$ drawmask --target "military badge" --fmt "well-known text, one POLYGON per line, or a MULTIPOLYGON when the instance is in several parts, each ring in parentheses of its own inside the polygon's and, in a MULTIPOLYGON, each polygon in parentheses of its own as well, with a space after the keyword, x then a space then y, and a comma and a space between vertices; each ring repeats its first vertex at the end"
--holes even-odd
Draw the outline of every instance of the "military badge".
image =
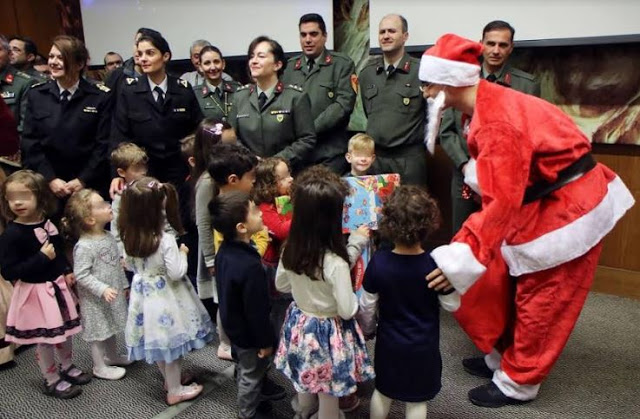
POLYGON ((298 59, 295 64, 295 70, 299 70, 301 67, 301 59, 298 59))
POLYGON ((405 72, 409 72, 410 70, 410 61, 406 61, 408 62, 405 62, 403 69, 405 72))
POLYGON ((410 98, 406 97, 404 98, 403 99, 403 103, 406 107, 407 106, 410 104, 410 98))
POLYGON ((13 74, 7 74, 5 78, 5 81, 10 84, 13 82, 14 78, 13 74))
POLYGON ((324 59, 325 63, 326 64, 330 64, 332 63, 332 59, 333 59, 331 55, 327 54, 329 55, 326 55, 325 60, 324 59))
POLYGON ((284 116, 283 114, 279 114, 276 116, 276 120, 280 123, 284 120, 284 116))
POLYGON ((328 97, 331 98, 335 97, 334 96, 334 92, 333 91, 329 91, 328 93, 328 97))

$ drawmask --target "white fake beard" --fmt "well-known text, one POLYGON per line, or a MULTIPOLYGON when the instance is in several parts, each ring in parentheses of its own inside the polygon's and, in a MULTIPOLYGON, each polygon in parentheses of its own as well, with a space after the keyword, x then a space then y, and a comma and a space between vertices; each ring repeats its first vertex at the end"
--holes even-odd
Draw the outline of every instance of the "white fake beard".
POLYGON ((442 89, 436 96, 435 98, 427 98, 427 125, 425 131, 424 141, 428 151, 433 155, 435 151, 435 145, 436 139, 439 133, 439 129, 441 124, 441 120, 445 105, 445 93, 442 89))

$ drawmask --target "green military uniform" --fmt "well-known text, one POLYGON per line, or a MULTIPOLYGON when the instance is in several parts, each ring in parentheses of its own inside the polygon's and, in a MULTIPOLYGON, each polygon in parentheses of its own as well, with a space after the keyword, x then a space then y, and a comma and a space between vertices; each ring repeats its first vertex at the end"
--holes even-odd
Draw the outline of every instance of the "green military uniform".
POLYGON ((18 131, 21 135, 27 105, 26 96, 27 90, 38 81, 25 73, 16 70, 12 67, 8 66, 0 74, 0 94, 12 112, 18 126, 18 131))
MULTIPOLYGON (((470 159, 466 140, 463 135, 462 118, 462 112, 450 108, 444 111, 440 131, 440 142, 443 148, 454 164, 451 186, 452 202, 452 228, 455 235, 469 215, 480 209, 479 204, 472 199, 464 198, 462 192, 464 176, 461 171, 461 167, 470 159)), ((497 83, 510 87, 521 92, 540 97, 540 85, 533 75, 512 67, 507 63, 500 71, 494 74, 497 83)))
POLYGON ((376 148, 376 159, 372 168, 373 173, 400 173, 402 184, 411 184, 426 185, 427 170, 426 163, 426 151, 424 145, 425 103, 420 90, 420 82, 418 76, 420 61, 405 53, 398 65, 389 75, 382 56, 373 58, 363 69, 359 76, 360 92, 365 113, 368 119, 366 132, 374 139, 376 148))
POLYGON ((311 104, 311 111, 317 137, 317 142, 311 156, 311 162, 315 164, 324 164, 342 176, 348 166, 344 156, 347 150, 348 136, 347 129, 350 115, 353 109, 356 98, 356 93, 350 81, 355 77, 355 65, 349 57, 343 54, 324 50, 319 56, 314 59, 314 64, 310 72, 308 58, 301 55, 289 59, 282 79, 285 84, 291 84, 301 86, 309 97, 311 104))
POLYGON ((23 73, 27 74, 38 82, 44 82, 49 80, 48 76, 39 72, 35 69, 35 68, 31 67, 28 69, 23 71, 23 73))
POLYGON ((236 91, 229 119, 230 124, 234 127, 239 141, 260 157, 278 156, 288 160, 294 171, 299 171, 310 163, 310 156, 315 146, 316 140, 314 125, 309 98, 300 87, 293 85, 286 85, 279 81, 262 109, 259 108, 257 87, 253 84, 245 85, 236 91))
POLYGON ((199 105, 205 118, 213 118, 218 120, 227 121, 233 102, 233 98, 236 91, 241 85, 234 81, 223 81, 217 88, 215 92, 212 90, 210 85, 206 83, 193 87, 199 105))

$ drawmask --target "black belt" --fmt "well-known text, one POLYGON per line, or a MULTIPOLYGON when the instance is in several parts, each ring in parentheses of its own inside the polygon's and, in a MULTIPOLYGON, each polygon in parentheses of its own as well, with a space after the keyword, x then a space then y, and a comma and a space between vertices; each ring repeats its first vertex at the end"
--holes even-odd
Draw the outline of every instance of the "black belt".
POLYGON ((558 176, 556 181, 552 183, 545 181, 540 181, 527 188, 524 195, 523 204, 527 204, 546 196, 583 175, 588 172, 596 166, 596 162, 591 153, 587 153, 558 173, 558 176))

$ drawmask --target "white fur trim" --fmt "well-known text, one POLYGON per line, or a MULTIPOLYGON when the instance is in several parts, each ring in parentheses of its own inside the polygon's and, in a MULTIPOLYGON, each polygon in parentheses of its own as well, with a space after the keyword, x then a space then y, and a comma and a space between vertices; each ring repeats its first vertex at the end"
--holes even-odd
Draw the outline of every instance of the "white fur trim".
POLYGON ((503 370, 499 369, 494 372, 492 380, 495 385, 499 388, 502 393, 511 398, 523 401, 536 399, 541 384, 519 384, 513 381, 503 370))
POLYGON ((439 295, 438 297, 441 307, 445 310, 449 312, 454 312, 458 310, 461 304, 460 292, 455 291, 451 293, 446 295, 439 295))
POLYGON ((485 355, 484 358, 485 362, 489 369, 493 371, 495 371, 499 369, 501 364, 502 356, 494 347, 490 353, 485 355))
POLYGON ((452 243, 438 247, 431 252, 431 255, 438 266, 457 291, 462 295, 472 286, 479 277, 483 275, 486 269, 475 257, 468 244, 460 242, 452 242, 452 243))
POLYGON ((479 195, 482 195, 478 180, 476 160, 472 158, 470 158, 463 168, 464 179, 464 183, 468 185, 471 189, 479 195))
POLYGON ((427 82, 457 87, 461 87, 474 85, 478 83, 480 76, 480 66, 458 61, 450 60, 430 55, 424 54, 421 59, 419 71, 419 80, 427 82))
POLYGON ((608 185, 607 193, 599 204, 593 209, 579 218, 560 228, 545 234, 529 242, 516 245, 509 245, 503 244, 501 250, 512 276, 520 276, 524 274, 545 270, 562 264, 577 258, 583 255, 596 245, 612 230, 616 223, 635 202, 634 198, 621 179, 617 176, 608 185))

